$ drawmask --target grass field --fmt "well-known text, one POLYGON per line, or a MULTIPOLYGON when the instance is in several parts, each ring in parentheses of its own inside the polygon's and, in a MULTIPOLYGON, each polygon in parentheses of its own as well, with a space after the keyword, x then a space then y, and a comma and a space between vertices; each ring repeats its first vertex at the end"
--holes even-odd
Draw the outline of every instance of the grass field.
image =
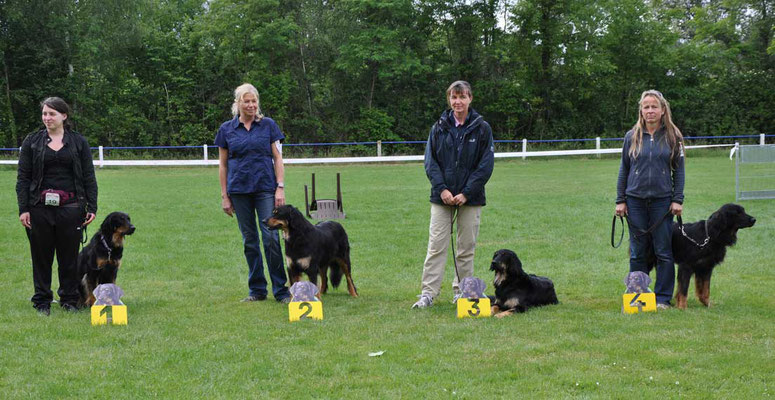
MULTIPOLYGON (((691 288, 688 309, 628 316, 620 314, 623 280, 628 268, 626 246, 614 251, 609 244, 618 158, 498 160, 487 193, 475 263, 476 276, 488 283, 487 293, 492 295, 490 259, 495 250, 508 247, 519 254, 527 271, 553 278, 561 304, 502 319, 456 319, 450 287, 453 272, 450 259, 441 296, 430 310, 409 310, 419 292, 421 271, 427 243, 429 186, 421 164, 325 166, 287 166, 287 202, 303 207, 303 186, 316 171, 319 198, 335 195, 335 173, 341 171, 347 229, 352 247, 353 277, 362 297, 351 300, 343 286, 323 297, 325 320, 289 323, 287 307, 272 301, 247 304, 238 301, 247 294, 247 272, 236 222, 221 212, 216 168, 120 168, 99 170, 99 222, 112 210, 128 211, 138 231, 128 239, 118 283, 124 290, 129 313, 129 326, 90 327, 88 312, 68 314, 55 307, 50 317, 39 316, 28 302, 33 290, 28 242, 17 217, 14 168, 0 169, 0 330, 0 398, 16 398, 418 398, 767 398, 774 390, 775 275, 772 246, 775 235, 775 200, 744 201, 743 205, 758 221, 755 227, 739 232, 739 242, 713 277, 710 309, 700 306, 691 288), (368 357, 374 351, 385 351, 380 357, 368 357)), ((688 154, 685 221, 703 219, 724 203, 734 201, 734 163, 720 153, 688 154)))

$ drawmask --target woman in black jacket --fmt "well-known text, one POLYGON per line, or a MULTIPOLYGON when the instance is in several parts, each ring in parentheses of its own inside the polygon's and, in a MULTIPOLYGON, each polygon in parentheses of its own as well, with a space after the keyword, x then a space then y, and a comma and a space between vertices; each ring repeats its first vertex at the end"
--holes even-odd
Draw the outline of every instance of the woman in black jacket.
POLYGON ((684 196, 683 192, 685 179, 683 141, 682 134, 673 122, 669 104, 660 92, 652 89, 642 93, 639 103, 639 117, 637 123, 625 136, 618 179, 615 214, 619 216, 627 215, 630 229, 630 272, 639 271, 649 273, 646 257, 650 246, 657 258, 657 275, 654 289, 658 309, 669 309, 674 287, 675 275, 671 243, 672 235, 672 217, 681 215, 684 196))
POLYGON ((422 290, 418 300, 411 308, 428 308, 440 293, 453 221, 457 226, 455 263, 457 272, 452 284, 454 296, 453 303, 460 295, 458 281, 473 275, 474 268, 473 264, 476 241, 478 235, 482 208, 486 203, 484 187, 492 174, 494 163, 493 137, 491 127, 470 105, 473 99, 471 87, 467 81, 456 81, 445 91, 449 107, 431 129, 425 151, 425 170, 431 184, 431 212, 428 248, 422 274, 422 290))
POLYGON ((58 292, 61 307, 67 311, 77 311, 79 280, 76 263, 82 228, 94 220, 97 208, 97 186, 90 148, 85 138, 72 130, 69 118, 71 111, 66 102, 57 97, 49 97, 41 102, 44 128, 27 136, 21 146, 16 188, 20 222, 25 227, 30 244, 35 292, 31 299, 34 309, 45 315, 49 315, 52 300, 51 279, 53 259, 56 253, 60 286, 58 292))

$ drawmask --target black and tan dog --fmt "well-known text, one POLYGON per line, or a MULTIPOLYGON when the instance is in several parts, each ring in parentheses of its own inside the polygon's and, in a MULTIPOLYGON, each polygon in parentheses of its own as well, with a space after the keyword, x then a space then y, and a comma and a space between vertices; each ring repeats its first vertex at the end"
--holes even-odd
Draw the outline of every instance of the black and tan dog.
POLYGON ((550 279, 530 274, 524 272, 521 261, 513 251, 506 249, 502 249, 495 252, 490 269, 495 272, 494 284, 495 290, 495 299, 492 308, 492 315, 501 318, 514 313, 526 312, 529 308, 558 303, 553 283, 550 279))
POLYGON ((313 226, 299 210, 289 204, 273 209, 273 215, 265 220, 270 229, 281 229, 283 234, 289 279, 291 285, 300 280, 302 273, 306 273, 310 281, 317 284, 318 273, 321 279, 320 292, 325 295, 328 286, 327 273, 330 267, 330 275, 331 283, 335 288, 339 286, 343 273, 346 278, 349 293, 353 298, 358 296, 351 274, 350 249, 348 238, 342 225, 334 221, 325 221, 313 226))
MULTIPOLYGON (((692 275, 695 276, 696 295, 701 303, 707 307, 710 305, 710 282, 713 269, 723 261, 728 247, 732 246, 737 242, 737 230, 754 226, 756 219, 752 216, 747 214, 742 206, 736 204, 728 203, 710 215, 709 219, 683 225, 685 235, 681 231, 680 226, 675 222, 672 229, 672 246, 674 261, 678 266, 677 286, 675 294, 676 306, 681 309, 685 309, 687 305, 688 289, 692 275)), ((657 261, 652 251, 647 257, 647 263, 650 271, 655 266, 657 261)), ((646 247, 652 250, 652 245, 646 247)))
POLYGON ((124 240, 125 236, 134 233, 135 227, 131 222, 129 215, 121 212, 113 212, 108 215, 101 224, 99 232, 95 233, 89 243, 80 252, 77 260, 78 276, 82 278, 79 287, 80 300, 79 307, 93 305, 95 301, 93 292, 97 285, 109 283, 115 284, 118 271, 122 260, 124 240))

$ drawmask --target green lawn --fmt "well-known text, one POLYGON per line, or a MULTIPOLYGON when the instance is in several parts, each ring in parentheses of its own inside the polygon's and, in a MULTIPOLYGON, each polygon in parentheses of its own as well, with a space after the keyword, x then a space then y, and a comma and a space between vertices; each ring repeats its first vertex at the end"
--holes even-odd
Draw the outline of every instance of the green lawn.
MULTIPOLYGON (((769 199, 742 203, 758 221, 755 227, 739 232, 739 242, 716 271, 711 288, 712 308, 701 307, 691 288, 688 309, 627 316, 620 314, 623 280, 628 268, 626 245, 614 251, 609 245, 618 158, 498 160, 487 193, 475 263, 477 276, 488 282, 487 294, 493 294, 489 258, 501 247, 516 250, 528 272, 553 278, 561 304, 502 319, 456 319, 449 288, 453 272, 450 259, 441 298, 428 310, 409 310, 418 293, 428 234, 429 186, 421 164, 322 166, 286 166, 287 202, 303 208, 303 186, 316 171, 319 197, 335 196, 335 172, 341 172, 347 229, 352 246, 353 278, 362 297, 350 299, 344 285, 323 298, 325 320, 289 323, 287 307, 275 302, 239 303, 247 293, 245 264, 236 222, 221 212, 216 168, 119 168, 98 170, 100 200, 98 222, 114 209, 128 212, 138 230, 127 242, 118 283, 124 290, 129 313, 129 326, 90 327, 89 313, 66 314, 56 307, 48 318, 37 315, 28 301, 33 292, 28 242, 18 221, 15 194, 15 168, 0 168, 0 293, 0 397, 7 398, 432 398, 767 398, 773 390, 775 311, 772 245, 775 234, 775 202, 769 199), (370 358, 367 353, 382 350, 384 355, 370 358)), ((684 218, 688 222, 706 217, 721 205, 734 200, 734 163, 722 152, 689 153, 684 218)))

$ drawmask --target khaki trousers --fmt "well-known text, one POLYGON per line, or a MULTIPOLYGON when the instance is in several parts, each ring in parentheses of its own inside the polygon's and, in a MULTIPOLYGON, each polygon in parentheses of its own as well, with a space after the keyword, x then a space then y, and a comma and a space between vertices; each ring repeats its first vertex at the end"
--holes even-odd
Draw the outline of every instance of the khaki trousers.
MULTIPOLYGON (((428 249, 423 269, 422 282, 422 293, 434 298, 440 294, 447 257, 447 250, 450 243, 450 229, 452 225, 452 219, 455 214, 455 207, 431 203, 431 212, 428 249)), ((474 266, 474 257, 476 241, 479 231, 482 206, 464 206, 459 206, 455 223, 457 233, 455 241, 457 272, 452 284, 453 292, 458 292, 458 275, 461 280, 466 277, 473 276, 474 266)))

